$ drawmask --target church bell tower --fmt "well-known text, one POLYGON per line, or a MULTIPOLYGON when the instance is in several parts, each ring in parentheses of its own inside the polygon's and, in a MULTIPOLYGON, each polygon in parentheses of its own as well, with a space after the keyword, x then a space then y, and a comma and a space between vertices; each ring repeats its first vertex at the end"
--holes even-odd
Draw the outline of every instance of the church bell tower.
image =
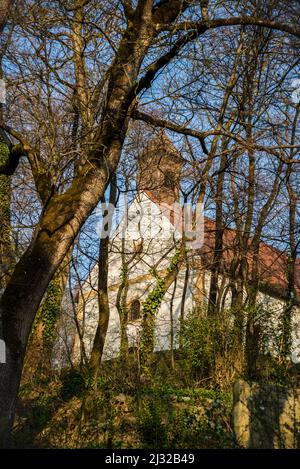
POLYGON ((138 155, 138 188, 139 192, 144 191, 150 191, 153 196, 157 199, 158 203, 163 203, 170 205, 180 201, 180 175, 184 160, 172 142, 167 136, 164 131, 160 131, 155 137, 150 140, 142 152, 138 155))

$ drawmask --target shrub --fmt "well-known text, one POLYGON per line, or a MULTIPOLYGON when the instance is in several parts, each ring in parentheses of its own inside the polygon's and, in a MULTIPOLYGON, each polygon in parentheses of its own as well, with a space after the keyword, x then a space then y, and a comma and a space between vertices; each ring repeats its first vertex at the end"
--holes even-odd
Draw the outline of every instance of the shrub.
POLYGON ((147 448, 161 448, 168 447, 168 428, 172 428, 171 422, 174 418, 174 414, 169 399, 155 395, 149 394, 151 395, 139 395, 138 400, 137 414, 138 420, 138 430, 142 444, 147 448))
POLYGON ((221 388, 226 388, 231 386, 232 380, 238 369, 240 369, 239 362, 241 359, 241 354, 237 349, 235 337, 232 312, 229 310, 216 317, 207 316, 206 312, 201 310, 191 312, 182 322, 180 337, 180 365, 189 379, 200 382, 207 379, 211 384, 216 385, 221 388))

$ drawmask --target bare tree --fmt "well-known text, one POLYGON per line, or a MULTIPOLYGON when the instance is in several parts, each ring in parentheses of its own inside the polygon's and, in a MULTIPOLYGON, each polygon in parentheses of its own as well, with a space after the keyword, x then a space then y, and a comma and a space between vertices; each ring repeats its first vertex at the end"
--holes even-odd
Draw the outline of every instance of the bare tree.
MULTIPOLYGON (((10 165, 15 165, 22 154, 28 158, 41 205, 39 219, 29 245, 18 261, 1 299, 1 336, 6 344, 6 364, 0 367, 0 385, 1 441, 5 443, 13 422, 16 402, 25 350, 33 321, 46 289, 84 223, 102 197, 118 165, 130 117, 142 93, 149 89, 157 76, 187 45, 207 32, 237 25, 257 25, 300 37, 299 27, 293 21, 293 12, 283 11, 280 22, 274 19, 276 11, 271 9, 268 17, 247 15, 243 9, 234 5, 222 16, 222 3, 217 2, 216 15, 211 18, 206 8, 200 9, 187 21, 189 9, 198 6, 192 1, 179 0, 155 2, 148 0, 112 2, 100 7, 97 2, 40 2, 34 5, 25 1, 21 3, 22 13, 14 18, 18 25, 18 34, 25 40, 26 48, 21 48, 16 41, 9 52, 18 72, 13 80, 16 88, 24 91, 18 102, 24 106, 11 120, 0 125, 3 129, 20 142, 20 151, 15 159, 14 150, 10 153, 10 165), (97 35, 106 45, 104 62, 97 62, 96 72, 89 75, 86 71, 95 58, 90 49, 97 35), (69 138, 79 128, 79 150, 69 138), (66 177, 71 165, 75 169, 66 177), (32 72, 28 79, 27 70, 32 72), (27 54, 27 46, 32 54, 27 54)), ((1 3, 2 7, 7 7, 9 2, 1 3)))

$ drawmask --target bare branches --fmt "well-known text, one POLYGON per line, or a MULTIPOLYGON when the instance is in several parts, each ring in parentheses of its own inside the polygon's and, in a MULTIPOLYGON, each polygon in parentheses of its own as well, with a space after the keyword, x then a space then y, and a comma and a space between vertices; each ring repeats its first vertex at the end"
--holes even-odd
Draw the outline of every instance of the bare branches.
POLYGON ((223 27, 227 27, 231 26, 242 25, 246 26, 248 25, 259 26, 288 33, 295 37, 300 38, 300 28, 292 25, 286 24, 271 20, 259 18, 243 16, 238 17, 226 18, 219 18, 213 19, 206 21, 187 21, 179 23, 175 26, 165 25, 161 24, 161 29, 164 30, 188 31, 193 32, 199 31, 199 34, 202 34, 203 30, 215 29, 223 27))
POLYGON ((208 21, 190 22, 186 22, 175 25, 169 24, 167 27, 161 26, 160 30, 168 30, 174 33, 182 30, 187 33, 177 39, 168 52, 161 56, 153 63, 149 66, 144 76, 140 80, 136 88, 136 92, 138 95, 141 91, 150 87, 152 82, 159 71, 171 61, 179 52, 184 46, 206 32, 207 30, 236 25, 254 25, 289 33, 297 37, 300 37, 300 28, 269 20, 265 20, 257 18, 247 17, 239 17, 235 18, 222 18, 208 21))
POLYGON ((22 134, 11 127, 3 123, 1 123, 0 128, 2 129, 17 140, 21 143, 25 152, 32 151, 32 148, 29 142, 22 134))
POLYGON ((178 39, 173 45, 169 51, 160 57, 148 67, 146 72, 142 78, 139 81, 136 88, 136 94, 138 94, 142 91, 150 87, 152 82, 156 76, 158 72, 172 60, 186 44, 192 41, 202 34, 208 29, 204 23, 202 28, 198 28, 191 31, 178 39))
POLYGON ((165 119, 158 118, 140 111, 138 110, 134 110, 131 116, 133 119, 140 120, 152 125, 164 128, 166 128, 175 132, 181 134, 194 137, 198 139, 201 145, 202 149, 205 154, 208 154, 208 151, 206 147, 204 140, 208 133, 198 131, 184 126, 180 126, 173 123, 169 122, 165 119))
POLYGON ((138 110, 134 110, 131 116, 133 119, 140 120, 155 126, 165 128, 180 134, 190 136, 196 138, 200 141, 202 149, 205 154, 209 154, 205 142, 205 138, 215 135, 221 135, 229 138, 240 144, 245 149, 250 149, 269 153, 283 162, 287 164, 296 163, 300 163, 300 159, 290 159, 284 156, 284 153, 279 150, 294 149, 300 149, 300 145, 289 145, 267 146, 256 144, 255 142, 244 139, 237 134, 230 132, 225 129, 214 129, 207 131, 200 131, 183 126, 177 125, 164 119, 159 118, 145 113, 138 110))

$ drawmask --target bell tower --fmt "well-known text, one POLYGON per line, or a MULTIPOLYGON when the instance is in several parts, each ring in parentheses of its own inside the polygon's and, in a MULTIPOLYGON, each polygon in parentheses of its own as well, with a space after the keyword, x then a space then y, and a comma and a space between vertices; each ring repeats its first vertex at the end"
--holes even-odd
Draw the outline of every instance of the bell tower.
POLYGON ((180 200, 180 174, 184 161, 178 150, 167 136, 164 131, 160 131, 155 137, 150 140, 142 152, 138 155, 138 191, 150 191, 155 198, 161 203, 172 205, 180 200))

